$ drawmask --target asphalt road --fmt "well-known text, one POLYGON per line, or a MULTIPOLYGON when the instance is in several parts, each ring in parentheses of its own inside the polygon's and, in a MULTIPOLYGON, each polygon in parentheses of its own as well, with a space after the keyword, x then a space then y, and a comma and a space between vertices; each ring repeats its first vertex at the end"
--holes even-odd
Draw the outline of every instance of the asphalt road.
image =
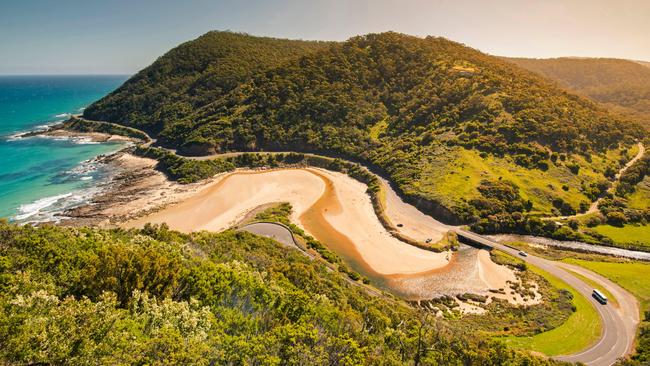
POLYGON ((270 238, 283 244, 288 247, 292 247, 300 249, 295 240, 290 230, 286 227, 277 223, 269 222, 255 222, 241 227, 240 230, 246 231, 258 235, 270 238))
POLYGON ((561 279, 587 298, 595 307, 602 320, 602 333, 600 339, 588 349, 576 354, 553 357, 558 360, 570 362, 581 362, 587 365, 600 366, 609 366, 615 363, 617 359, 630 353, 633 349, 636 330, 639 320, 639 305, 635 298, 619 286, 601 276, 597 275, 590 271, 568 264, 550 261, 542 258, 530 255, 523 257, 518 254, 519 250, 511 248, 471 232, 464 230, 456 229, 459 234, 471 240, 489 245, 499 250, 517 257, 561 279), (618 308, 611 304, 602 305, 592 297, 593 288, 566 270, 571 269, 595 281, 613 294, 618 303, 618 308))

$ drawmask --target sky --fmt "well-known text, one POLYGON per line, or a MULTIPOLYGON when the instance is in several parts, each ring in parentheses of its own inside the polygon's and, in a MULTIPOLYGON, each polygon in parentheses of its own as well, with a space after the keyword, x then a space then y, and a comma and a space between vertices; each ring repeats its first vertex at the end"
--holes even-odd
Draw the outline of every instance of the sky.
POLYGON ((342 40, 357 35, 391 30, 418 36, 442 36, 494 55, 543 58, 568 56, 625 58, 650 61, 650 0, 314 0, 57 0, 0 0, 0 74, 131 74, 150 64, 159 56, 180 43, 193 39, 210 30, 229 30, 258 35, 297 39, 342 40))

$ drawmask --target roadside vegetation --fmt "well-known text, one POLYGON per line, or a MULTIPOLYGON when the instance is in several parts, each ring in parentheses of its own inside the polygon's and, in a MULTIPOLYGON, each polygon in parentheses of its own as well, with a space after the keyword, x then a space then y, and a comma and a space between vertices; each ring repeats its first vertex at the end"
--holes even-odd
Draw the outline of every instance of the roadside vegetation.
MULTIPOLYGON (((544 219, 522 214, 516 209, 527 203, 523 194, 512 187, 507 195, 501 192, 501 196, 509 197, 511 201, 510 207, 515 207, 515 212, 508 214, 495 213, 493 217, 479 220, 472 225, 472 229, 481 233, 501 233, 505 232, 543 236, 561 240, 572 240, 644 251, 650 250, 650 206, 645 198, 649 191, 647 185, 650 168, 650 154, 646 151, 644 155, 626 170, 614 184, 607 181, 594 187, 588 197, 592 200, 602 196, 596 213, 566 218, 544 219)), ((638 153, 638 149, 631 149, 618 155, 621 167, 632 156, 638 153)), ((490 202, 484 206, 489 209, 493 209, 497 203, 490 202)), ((574 211, 566 211, 562 215, 574 215, 574 211)), ((564 185, 563 190, 570 192, 572 188, 564 185)), ((611 169, 611 174, 612 178, 618 169, 611 169)), ((535 187, 535 183, 528 182, 530 187, 535 187)), ((559 208, 565 205, 558 203, 559 208)), ((552 188, 552 182, 547 185, 552 188)), ((589 202, 584 201, 586 207, 589 202)))
POLYGON ((598 314, 591 303, 575 290, 563 281, 540 269, 535 267, 530 267, 530 270, 545 278, 554 287, 563 289, 571 294, 572 303, 574 311, 563 324, 551 330, 531 336, 521 337, 510 336, 503 339, 505 343, 514 348, 523 349, 539 352, 549 356, 570 354, 581 351, 586 348, 597 340, 601 333, 602 325, 598 314))
POLYGON ((592 230, 599 235, 609 239, 618 246, 642 249, 646 251, 650 251, 650 225, 646 224, 643 225, 639 224, 626 224, 622 226, 603 225, 595 226, 592 230))
POLYGON ((599 212, 575 219, 564 220, 564 223, 579 233, 583 237, 583 241, 594 242, 645 251, 650 250, 650 224, 650 200, 646 199, 646 195, 650 195, 650 189, 648 185, 650 174, 650 153, 646 152, 643 157, 627 169, 621 176, 611 193, 608 192, 598 205, 599 212))
POLYGON ((89 121, 82 118, 72 117, 69 120, 60 125, 54 127, 84 133, 91 132, 95 132, 128 137, 142 141, 147 143, 150 139, 149 136, 145 133, 137 129, 113 123, 99 122, 89 121))
POLYGON ((650 363, 650 280, 650 264, 630 261, 622 262, 611 262, 593 261, 570 258, 566 258, 564 262, 575 264, 581 266, 608 278, 633 294, 638 300, 641 306, 641 322, 638 335, 636 353, 629 362, 623 363, 627 365, 645 365, 650 363))
POLYGON ((0 223, 0 355, 0 362, 7 364, 257 364, 326 364, 351 365, 374 364, 469 364, 496 365, 511 364, 546 365, 554 362, 506 348, 504 344, 451 327, 443 320, 426 318, 423 313, 389 297, 370 295, 360 286, 351 284, 337 271, 330 271, 323 261, 311 259, 294 249, 286 248, 271 240, 243 232, 226 231, 218 234, 204 232, 187 235, 171 231, 164 226, 147 226, 141 230, 67 228, 47 225, 37 228, 0 223))

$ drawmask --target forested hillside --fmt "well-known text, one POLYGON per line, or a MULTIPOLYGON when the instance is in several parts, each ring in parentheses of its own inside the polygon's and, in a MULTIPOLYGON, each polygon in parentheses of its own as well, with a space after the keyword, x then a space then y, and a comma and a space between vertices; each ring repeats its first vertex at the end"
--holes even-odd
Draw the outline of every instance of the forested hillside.
POLYGON ((174 364, 193 365, 377 365, 549 365, 553 362, 508 349, 502 344, 476 334, 467 334, 458 327, 454 328, 389 297, 369 295, 362 287, 351 284, 341 272, 329 270, 320 260, 309 258, 297 250, 283 247, 278 242, 241 232, 228 231, 218 234, 205 232, 185 235, 160 227, 147 226, 142 230, 105 230, 81 228, 15 226, 0 220, 0 363, 7 365, 63 364, 158 365, 174 364))
MULTIPOLYGON (((419 38, 390 32, 357 37, 341 43, 306 45, 302 48, 321 48, 272 63, 250 61, 248 75, 223 88, 174 89, 178 93, 166 94, 168 75, 185 75, 178 78, 193 80, 200 74, 219 85, 233 80, 228 73, 218 73, 198 67, 188 70, 182 50, 220 49, 232 39, 246 39, 240 52, 258 52, 256 47, 246 50, 246 44, 284 42, 233 34, 211 33, 171 51, 108 97, 91 106, 85 113, 86 118, 110 121, 147 129, 156 133, 159 143, 188 154, 203 154, 236 150, 297 150, 339 155, 371 165, 385 172, 403 193, 422 208, 455 223, 501 213, 529 212, 540 214, 575 212, 592 200, 598 188, 607 184, 607 172, 617 168, 628 152, 626 146, 644 134, 640 127, 609 113, 589 100, 567 93, 541 78, 510 63, 442 38, 419 38), (159 93, 169 96, 157 112, 178 104, 171 113, 152 112, 148 99, 157 100, 159 93)), ((222 62, 218 54, 210 54, 216 65, 222 62)))
POLYGON ((209 32, 193 41, 182 44, 161 57, 152 64, 131 78, 117 90, 85 110, 84 115, 92 119, 108 120, 136 126, 153 133, 168 121, 174 121, 189 114, 196 108, 223 96, 251 76, 285 61, 327 46, 327 42, 314 42, 287 40, 253 36, 227 32, 209 32))
POLYGON ((563 86, 576 91, 606 105, 615 111, 632 115, 639 119, 646 127, 650 128, 650 68, 650 64, 619 59, 591 58, 524 59, 519 58, 508 59, 522 67, 537 73, 557 82, 563 86))

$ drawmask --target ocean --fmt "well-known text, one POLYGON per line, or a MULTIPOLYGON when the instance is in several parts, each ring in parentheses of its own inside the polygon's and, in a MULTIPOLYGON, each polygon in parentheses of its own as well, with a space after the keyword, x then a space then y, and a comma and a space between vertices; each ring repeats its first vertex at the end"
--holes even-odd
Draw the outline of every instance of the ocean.
POLYGON ((0 76, 0 216, 19 223, 53 221, 59 219, 56 215, 66 209, 81 205, 99 191, 111 174, 107 167, 94 161, 97 156, 116 152, 124 147, 124 143, 98 143, 79 138, 17 137, 21 133, 45 128, 49 125, 62 122, 72 114, 81 113, 84 107, 107 94, 126 80, 128 76, 0 76))

